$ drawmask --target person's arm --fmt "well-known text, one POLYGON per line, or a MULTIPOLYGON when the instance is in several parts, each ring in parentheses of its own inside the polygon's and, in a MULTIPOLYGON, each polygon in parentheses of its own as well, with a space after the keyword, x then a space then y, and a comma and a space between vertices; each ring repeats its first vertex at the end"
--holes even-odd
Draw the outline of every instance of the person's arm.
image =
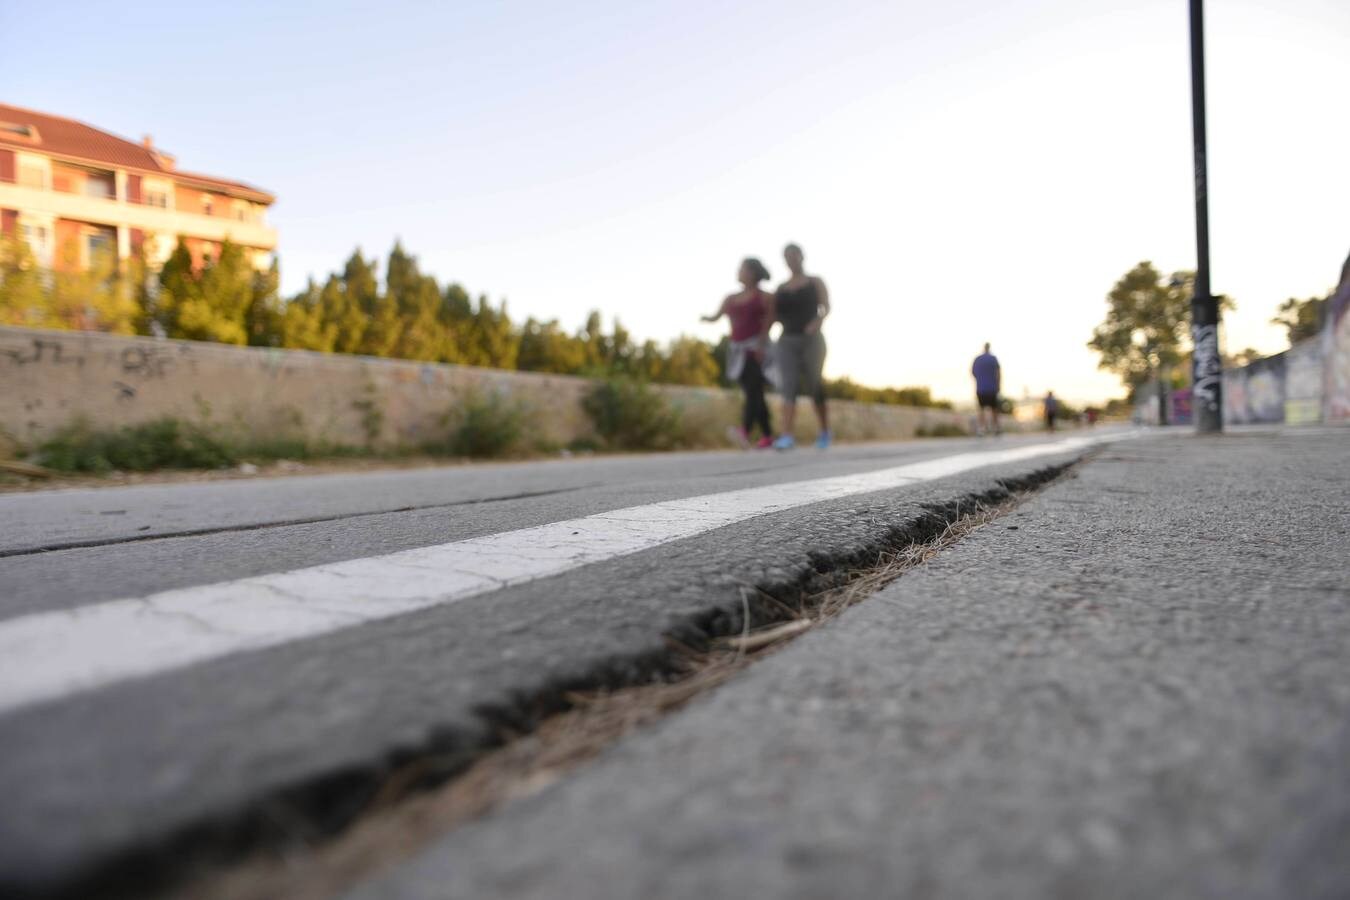
POLYGON ((994 368, 996 389, 996 393, 1001 393, 1001 367, 996 358, 994 361, 994 368))
POLYGON ((824 319, 829 315, 831 308, 828 291, 822 278, 813 277, 812 282, 816 288, 818 305, 816 318, 804 328, 806 333, 813 334, 819 331, 824 319))
POLYGON ((700 317, 701 321, 710 323, 718 321, 727 312, 727 308, 730 298, 724 298, 724 299, 717 312, 711 315, 705 315, 700 317))

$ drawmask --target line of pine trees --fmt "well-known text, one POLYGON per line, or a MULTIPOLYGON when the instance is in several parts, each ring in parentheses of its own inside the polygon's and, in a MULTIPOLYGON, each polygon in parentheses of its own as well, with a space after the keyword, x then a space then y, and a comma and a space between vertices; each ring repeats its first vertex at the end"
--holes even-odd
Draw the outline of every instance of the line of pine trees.
POLYGON ((718 385, 722 377, 717 345, 684 335, 662 346, 650 340, 638 345, 618 321, 606 332, 599 312, 592 312, 578 334, 567 333, 557 320, 513 323, 504 304, 494 305, 484 294, 475 300, 460 284, 440 285, 434 276, 421 272, 415 258, 396 243, 388 257, 382 282, 376 261, 354 251, 341 270, 283 300, 275 261, 269 271, 255 271, 241 247, 225 241, 218 255, 197 266, 181 240, 158 273, 150 274, 144 260, 134 257, 119 267, 110 253, 96 258, 81 270, 70 247, 63 265, 51 271, 38 268, 24 241, 8 237, 0 242, 0 324, 150 335, 242 345, 286 348, 577 375, 625 375, 657 382, 706 386, 718 385))
MULTIPOLYGON (((242 345, 299 349, 562 374, 632 377, 658 383, 704 386, 724 385, 724 341, 716 345, 685 334, 663 345, 651 340, 638 343, 616 319, 606 331, 600 313, 592 312, 581 330, 570 334, 555 320, 513 323, 504 303, 495 306, 484 294, 475 299, 458 283, 442 285, 396 242, 386 261, 383 282, 378 275, 378 262, 355 250, 339 271, 283 300, 276 261, 267 271, 255 271, 242 247, 226 241, 218 254, 197 267, 181 239, 159 272, 152 273, 143 259, 134 257, 119 267, 111 254, 95 258, 82 270, 69 246, 64 264, 53 271, 39 268, 22 239, 0 238, 0 324, 150 335, 242 345)), ((842 379, 827 384, 827 394, 842 399, 921 406, 950 406, 932 399, 928 388, 870 388, 842 379)))

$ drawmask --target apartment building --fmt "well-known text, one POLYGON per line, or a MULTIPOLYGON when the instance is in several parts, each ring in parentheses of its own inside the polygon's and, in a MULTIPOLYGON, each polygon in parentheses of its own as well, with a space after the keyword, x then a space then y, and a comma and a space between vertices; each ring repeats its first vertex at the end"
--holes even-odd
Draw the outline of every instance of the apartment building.
POLYGON ((138 143, 70 119, 0 103, 0 232, 23 237, 41 265, 52 268, 86 267, 100 251, 111 251, 121 260, 142 251, 152 266, 162 265, 181 236, 197 264, 218 253, 222 241, 229 240, 243 247, 256 268, 269 266, 277 234, 265 221, 266 211, 276 198, 271 193, 241 182, 179 170, 173 157, 156 148, 148 136, 138 143))

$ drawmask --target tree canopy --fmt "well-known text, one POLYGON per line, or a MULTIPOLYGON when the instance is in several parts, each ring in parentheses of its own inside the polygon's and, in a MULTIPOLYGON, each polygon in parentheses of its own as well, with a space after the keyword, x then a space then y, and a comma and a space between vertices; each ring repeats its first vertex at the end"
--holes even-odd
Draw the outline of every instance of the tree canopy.
MULTIPOLYGON (((1194 272, 1178 271, 1165 279, 1151 262, 1143 260, 1122 276, 1106 296, 1107 312, 1105 320, 1095 328, 1087 346, 1100 354, 1099 368, 1116 373, 1131 391, 1155 378, 1178 375, 1180 367, 1190 359, 1190 305, 1194 287, 1194 272)), ((1236 305, 1227 296, 1215 295, 1221 309, 1230 310, 1236 305)))
POLYGON ((1326 298, 1310 298, 1303 300, 1289 298, 1277 307, 1277 315, 1271 319, 1271 323, 1285 327, 1287 332, 1288 340, 1291 346, 1320 333, 1327 301, 1326 298))

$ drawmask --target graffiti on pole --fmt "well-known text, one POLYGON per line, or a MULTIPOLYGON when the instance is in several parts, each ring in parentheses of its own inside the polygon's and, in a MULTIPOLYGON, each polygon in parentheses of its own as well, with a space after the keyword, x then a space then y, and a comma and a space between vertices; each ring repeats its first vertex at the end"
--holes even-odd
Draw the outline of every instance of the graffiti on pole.
POLYGON ((1219 351, 1218 338, 1218 326, 1214 324, 1200 325, 1193 325, 1192 334, 1194 347, 1193 354, 1193 377, 1192 402, 1197 409, 1202 407, 1218 413, 1222 376, 1222 363, 1219 351))

